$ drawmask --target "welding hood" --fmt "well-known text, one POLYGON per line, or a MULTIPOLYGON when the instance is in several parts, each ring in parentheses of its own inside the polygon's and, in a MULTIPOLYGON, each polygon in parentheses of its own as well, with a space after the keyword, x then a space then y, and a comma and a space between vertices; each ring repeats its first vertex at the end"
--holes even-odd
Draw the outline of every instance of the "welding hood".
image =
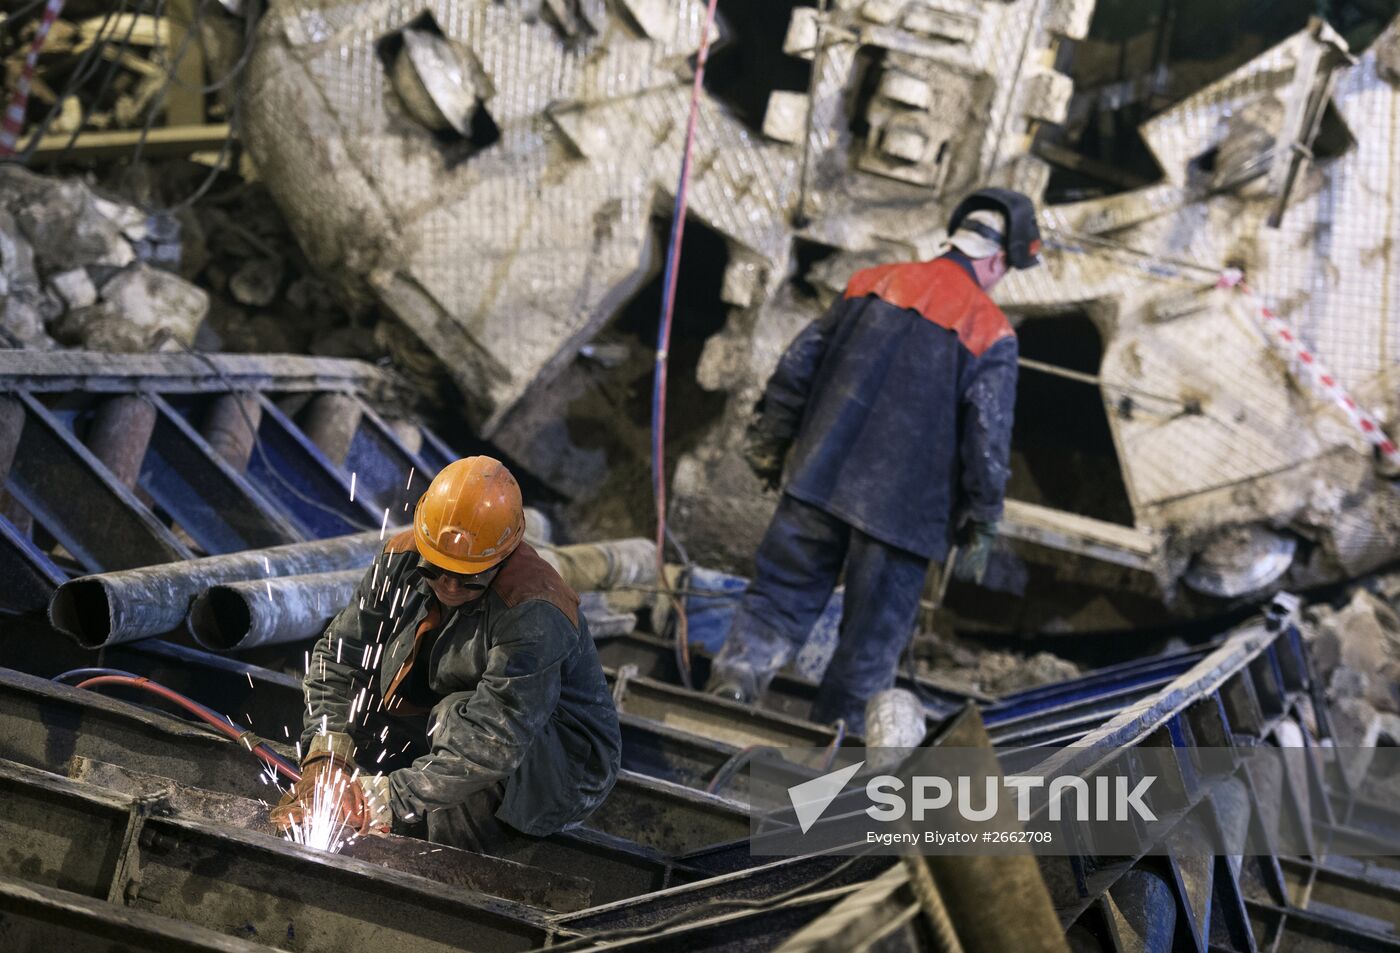
POLYGON ((1028 196, 1013 190, 998 188, 985 188, 970 194, 955 209, 948 227, 949 236, 965 225, 1000 243, 1006 251, 1008 263, 1014 269, 1027 269, 1039 265, 1042 242, 1034 204, 1028 196), (985 209, 1001 213, 1006 216, 1008 234, 1004 236, 978 223, 965 221, 971 213, 985 209))

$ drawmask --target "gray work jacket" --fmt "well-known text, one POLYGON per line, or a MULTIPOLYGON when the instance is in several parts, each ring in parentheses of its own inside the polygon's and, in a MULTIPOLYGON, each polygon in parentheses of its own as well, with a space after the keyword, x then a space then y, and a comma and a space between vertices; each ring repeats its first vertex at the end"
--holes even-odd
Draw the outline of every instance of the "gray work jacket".
MULTIPOLYGON (((616 711, 574 591, 524 542, 509 556, 484 596, 460 608, 444 610, 416 570, 420 560, 410 531, 395 536, 365 575, 349 605, 334 618, 313 651, 304 683, 307 705, 302 743, 306 750, 318 731, 346 732, 372 708, 399 715, 416 713, 401 693, 414 667, 426 663, 433 705, 426 709, 429 753, 389 775, 392 808, 396 821, 411 821, 434 809, 458 805, 479 790, 504 782, 504 795, 497 817, 524 833, 542 837, 585 819, 611 791, 620 766, 620 732, 616 711)), ((357 759, 370 771, 377 752, 360 752, 357 759)))

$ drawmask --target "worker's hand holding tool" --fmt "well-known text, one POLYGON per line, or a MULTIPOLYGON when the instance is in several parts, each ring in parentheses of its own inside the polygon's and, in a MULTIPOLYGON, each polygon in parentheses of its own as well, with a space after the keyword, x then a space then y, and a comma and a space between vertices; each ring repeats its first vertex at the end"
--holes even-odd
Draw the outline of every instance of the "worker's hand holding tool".
POLYGON ((783 466, 789 445, 787 440, 773 434, 763 427, 760 419, 756 419, 748 426, 745 436, 744 457, 755 474, 768 490, 777 490, 781 483, 783 466))
POLYGON ((343 821, 347 828, 361 835, 388 833, 392 825, 392 813, 389 806, 388 778, 382 775, 374 777, 360 775, 355 765, 336 745, 320 746, 314 745, 303 764, 301 778, 269 814, 270 821, 284 833, 297 826, 304 826, 316 812, 325 812, 328 824, 343 821))
POLYGON ((977 584, 981 584, 985 576, 989 560, 997 533, 997 524, 972 520, 964 524, 961 532, 954 574, 959 581, 977 584))

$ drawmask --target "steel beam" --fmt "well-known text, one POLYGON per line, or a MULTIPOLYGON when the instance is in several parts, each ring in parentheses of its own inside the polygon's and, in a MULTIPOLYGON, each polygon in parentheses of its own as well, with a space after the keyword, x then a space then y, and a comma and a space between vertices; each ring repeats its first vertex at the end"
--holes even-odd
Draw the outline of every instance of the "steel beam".
MULTIPOLYGON (((445 884, 546 910, 564 912, 582 909, 591 904, 592 884, 581 876, 543 870, 513 861, 403 837, 388 835, 354 839, 339 852, 345 856, 392 870, 421 876, 445 884)), ((226 794, 181 786, 163 777, 136 772, 110 764, 79 759, 72 780, 147 802, 164 816, 176 816, 278 837, 268 818, 268 804, 226 794)))
POLYGON ((67 953, 115 953, 119 951, 142 951, 146 953, 272 953, 274 948, 168 918, 22 880, 0 876, 0 930, 10 951, 63 951, 67 953))
MULTIPOLYGON (((680 682, 674 644, 654 635, 632 632, 627 634, 598 639, 599 654, 605 665, 619 667, 625 664, 637 665, 640 675, 669 683, 680 682)), ((804 721, 810 714, 817 689, 816 684, 787 672, 778 672, 760 702, 764 709, 804 721)), ((953 714, 969 701, 990 702, 991 698, 978 692, 957 690, 926 679, 919 679, 917 689, 932 717, 943 718, 953 714)), ((692 649, 691 656, 693 684, 702 684, 708 675, 711 659, 708 653, 692 649)), ((897 676, 896 685, 913 691, 916 685, 902 674, 897 676)))
POLYGON ((356 474, 360 490, 380 507, 389 509, 391 521, 406 523, 411 521, 411 508, 425 491, 437 471, 403 443, 388 424, 364 402, 357 399, 355 403, 360 416, 360 423, 354 434, 344 461, 344 469, 356 474))
POLYGON ((210 446, 178 412, 165 401, 154 394, 150 398, 158 413, 140 480, 142 488, 209 554, 261 548, 300 541, 304 538, 290 521, 243 477, 242 473, 210 446))
MULTIPOLYGON (((262 400, 262 419, 259 431, 260 452, 255 452, 249 462, 247 475, 266 497, 277 501, 287 515, 308 537, 325 538, 381 526, 386 520, 382 508, 378 511, 361 496, 351 500, 349 476, 335 464, 273 403, 264 396, 262 400)), ((387 518, 389 523, 397 522, 392 513, 387 518)))
POLYGON ((68 578, 58 566, 6 517, 0 512, 0 579, 5 580, 0 592, 0 610, 21 613, 43 613, 56 589, 68 578))
POLYGON ((269 390, 279 393, 355 389, 391 389, 387 375, 369 363, 355 360, 285 355, 237 355, 223 354, 195 355, 175 353, 126 354, 72 350, 41 351, 29 350, 4 350, 0 352, 0 385, 4 390, 38 392, 134 393, 139 390, 162 393, 211 393, 269 390))
POLYGON ((487 951, 530 950, 545 938, 544 916, 537 909, 337 854, 301 847, 280 838, 182 818, 157 816, 143 799, 125 797, 42 772, 0 763, 0 789, 4 790, 9 825, 30 824, 30 837, 44 842, 20 842, 17 832, 7 831, 8 863, 24 871, 45 855, 57 859, 38 871, 39 876, 68 883, 80 892, 235 936, 289 946, 307 953, 368 950, 442 951, 460 949, 464 931, 471 937, 472 948, 487 951))
POLYGON ((688 690, 642 676, 620 679, 616 671, 604 669, 613 687, 618 710, 698 735, 742 747, 755 744, 782 747, 824 747, 836 740, 835 729, 755 707, 688 690))
POLYGON ((95 573, 193 558, 191 552, 73 436, 72 432, 35 399, 24 393, 0 398, 0 402, 17 402, 24 408, 25 422, 9 480, 9 490, 33 517, 86 569, 95 573))

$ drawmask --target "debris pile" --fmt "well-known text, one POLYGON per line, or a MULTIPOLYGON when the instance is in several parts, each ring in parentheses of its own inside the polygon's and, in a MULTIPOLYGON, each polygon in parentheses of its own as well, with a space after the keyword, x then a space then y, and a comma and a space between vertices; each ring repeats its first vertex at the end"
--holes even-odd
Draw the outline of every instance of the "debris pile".
POLYGON ((44 178, 15 165, 0 165, 0 189, 8 198, 0 214, 0 302, 4 302, 0 326, 15 345, 47 349, 62 345, 112 351, 153 350, 165 336, 193 346, 210 307, 207 293, 165 269, 180 262, 179 224, 169 217, 148 214, 131 205, 105 198, 79 179, 44 178))
POLYGON ((1312 656, 1326 687, 1339 744, 1345 746, 1372 747, 1379 743, 1400 744, 1400 617, 1395 606, 1400 597, 1400 575, 1388 575, 1376 580, 1377 593, 1365 588, 1356 588, 1347 602, 1338 609, 1321 603, 1309 609, 1312 656))
POLYGON ((947 635, 935 637, 927 636, 916 638, 914 652, 919 674, 932 676, 945 686, 996 696, 1073 678, 1081 674, 1079 665, 1046 651, 1025 655, 1008 651, 988 650, 947 635))

